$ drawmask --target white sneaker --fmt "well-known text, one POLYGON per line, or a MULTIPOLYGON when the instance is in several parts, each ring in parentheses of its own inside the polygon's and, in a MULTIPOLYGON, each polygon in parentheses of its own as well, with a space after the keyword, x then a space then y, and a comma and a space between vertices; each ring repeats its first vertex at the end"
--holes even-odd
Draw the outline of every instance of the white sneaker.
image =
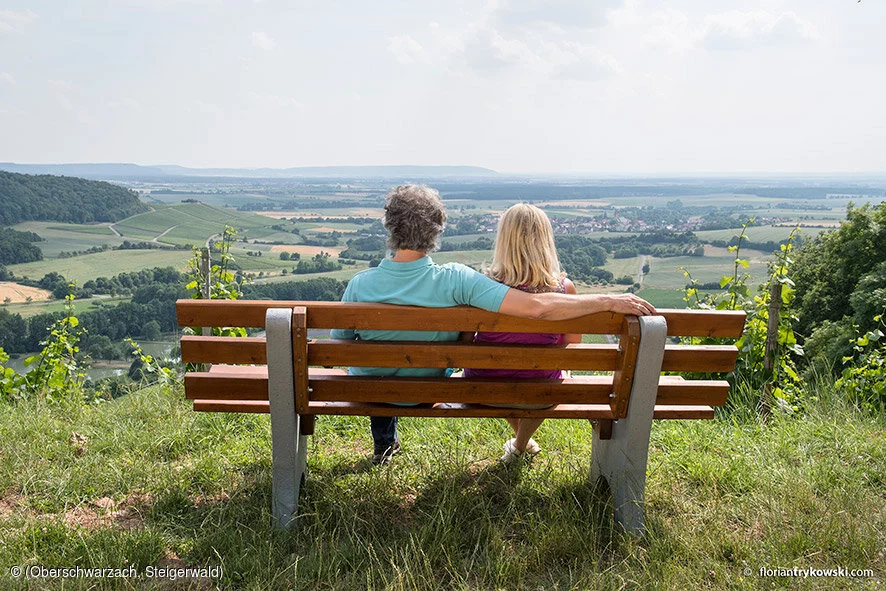
POLYGON ((538 443, 534 439, 530 438, 527 444, 525 452, 531 455, 535 455, 539 453, 541 449, 538 443))
POLYGON ((504 454, 500 459, 501 462, 506 465, 513 465, 520 461, 524 454, 517 450, 514 444, 515 439, 509 439, 504 445, 504 454))

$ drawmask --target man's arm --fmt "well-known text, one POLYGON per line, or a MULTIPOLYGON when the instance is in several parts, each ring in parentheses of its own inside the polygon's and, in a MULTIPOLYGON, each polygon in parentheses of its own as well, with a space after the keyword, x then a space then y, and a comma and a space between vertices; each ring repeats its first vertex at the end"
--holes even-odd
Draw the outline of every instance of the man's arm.
POLYGON ((633 294, 589 294, 579 295, 575 294, 545 293, 533 294, 510 288, 505 296, 498 311, 503 314, 519 317, 549 320, 565 320, 600 312, 611 312, 641 316, 655 314, 655 308, 643 299, 633 294))

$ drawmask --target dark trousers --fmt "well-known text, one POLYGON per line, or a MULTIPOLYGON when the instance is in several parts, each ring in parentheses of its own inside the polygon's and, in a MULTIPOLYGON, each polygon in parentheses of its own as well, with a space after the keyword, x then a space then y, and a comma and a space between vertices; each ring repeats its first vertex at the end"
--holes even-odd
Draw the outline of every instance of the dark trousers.
POLYGON ((397 431, 397 427, 398 417, 384 417, 370 416, 370 423, 371 431, 374 442, 374 454, 382 453, 389 448, 398 440, 397 431))

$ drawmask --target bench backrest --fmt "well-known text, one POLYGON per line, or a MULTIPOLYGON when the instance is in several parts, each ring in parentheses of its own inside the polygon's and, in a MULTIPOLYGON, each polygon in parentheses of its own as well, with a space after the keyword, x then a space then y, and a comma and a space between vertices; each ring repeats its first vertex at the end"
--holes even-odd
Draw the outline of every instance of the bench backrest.
MULTIPOLYGON (((640 337, 639 318, 604 312, 567 321, 547 321, 516 318, 467 307, 429 309, 407 306, 335 302, 180 300, 177 305, 179 326, 227 326, 264 327, 268 308, 291 308, 296 407, 299 414, 368 414, 378 402, 438 403, 432 413, 426 408, 400 407, 396 415, 504 416, 513 412, 501 409, 473 408, 473 404, 542 403, 562 405, 560 415, 555 407, 546 416, 573 416, 579 411, 587 418, 623 418, 627 412, 640 337), (616 335, 617 343, 558 346, 478 344, 458 342, 341 341, 309 338, 310 330, 346 329, 574 333, 616 335), (346 366, 435 368, 462 367, 501 369, 561 369, 602 372, 607 375, 584 375, 558 380, 460 379, 349 376, 313 369, 346 366)), ((195 400, 195 409, 267 413, 267 358, 264 338, 183 336, 181 357, 185 362, 215 364, 211 372, 188 372, 184 380, 187 396, 195 400)), ((683 407, 684 413, 673 411, 673 418, 692 418, 694 409, 723 405, 729 384, 721 380, 689 380, 661 377, 656 405, 657 415, 666 419, 667 410, 683 407)), ((661 310, 670 336, 713 337, 740 337, 746 319, 743 312, 687 310, 661 310)), ((732 345, 686 345, 675 343, 665 345, 662 372, 727 372, 733 370, 738 350, 732 345)))

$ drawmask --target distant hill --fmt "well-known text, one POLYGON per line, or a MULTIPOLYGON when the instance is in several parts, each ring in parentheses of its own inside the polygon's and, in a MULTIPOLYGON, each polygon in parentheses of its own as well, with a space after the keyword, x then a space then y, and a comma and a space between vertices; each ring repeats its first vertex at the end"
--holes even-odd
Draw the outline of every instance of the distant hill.
POLYGON ((78 223, 101 222, 114 222, 147 210, 147 206, 139 200, 134 192, 112 184, 72 177, 61 176, 20 174, 0 171, 0 226, 33 220, 78 223))
POLYGON ((228 177, 251 178, 382 178, 403 179, 497 177, 498 172, 486 168, 470 166, 410 166, 406 165, 376 166, 341 166, 319 167, 267 168, 248 169, 244 168, 190 168, 174 165, 145 166, 125 163, 68 164, 19 164, 0 161, 0 170, 19 173, 67 175, 95 179, 155 179, 161 177, 228 177))

